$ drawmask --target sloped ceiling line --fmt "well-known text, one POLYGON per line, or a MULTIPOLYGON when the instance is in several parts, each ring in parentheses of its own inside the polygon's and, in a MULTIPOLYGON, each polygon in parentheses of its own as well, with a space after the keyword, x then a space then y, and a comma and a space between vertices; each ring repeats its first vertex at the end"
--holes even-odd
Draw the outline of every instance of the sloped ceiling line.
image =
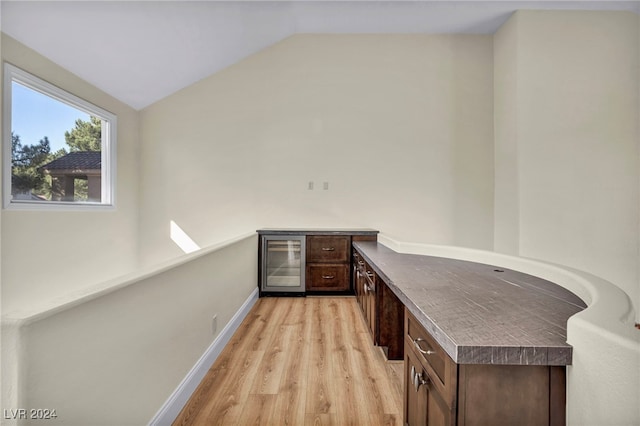
POLYGON ((640 11, 640 1, 446 1, 239 1, 100 1, 0 1, 2 31, 111 95, 136 109, 141 109, 295 33, 468 33, 491 34, 517 9, 550 9, 625 10, 640 11))

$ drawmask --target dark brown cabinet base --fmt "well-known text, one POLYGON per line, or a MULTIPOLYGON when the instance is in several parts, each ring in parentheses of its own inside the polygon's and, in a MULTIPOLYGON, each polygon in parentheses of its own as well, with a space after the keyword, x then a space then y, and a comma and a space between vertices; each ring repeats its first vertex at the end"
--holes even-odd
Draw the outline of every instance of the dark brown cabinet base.
MULTIPOLYGON (((260 296, 271 296, 294 295, 298 296, 315 295, 350 295, 354 293, 351 276, 351 243, 359 241, 377 241, 378 231, 371 229, 353 229, 261 229, 257 231, 260 236, 259 243, 258 269, 259 267, 258 286, 261 290, 260 296), (263 257, 264 248, 262 242, 265 237, 286 242, 290 239, 294 241, 304 241, 300 248, 301 258, 299 264, 304 276, 295 287, 278 289, 277 291, 266 291, 262 288, 266 267, 263 257)), ((273 270, 279 271, 289 259, 285 257, 283 261, 274 263, 273 270)))
POLYGON ((307 235, 306 240, 306 292, 310 294, 317 293, 326 293, 349 292, 350 288, 350 262, 349 249, 351 245, 351 235, 307 235))
POLYGON ((354 291, 359 305, 372 337, 373 343, 381 347, 389 360, 402 360, 404 355, 403 337, 403 322, 404 306, 397 297, 388 287, 384 281, 374 271, 358 251, 354 249, 352 254, 353 264, 352 278, 354 291))
POLYGON ((556 426, 565 424, 565 367, 556 366, 469 364, 456 364, 419 324, 410 313, 406 310, 405 331, 405 399, 404 414, 405 424, 411 426, 430 425, 493 425, 510 426, 545 425, 556 426))
POLYGON ((377 241, 377 231, 372 231, 368 234, 345 233, 338 235, 332 233, 325 235, 317 233, 306 236, 306 294, 353 294, 355 290, 352 286, 351 269, 352 265, 351 252, 352 241, 377 241))
POLYGON ((561 400, 564 402, 565 367, 505 365, 460 365, 458 369, 459 384, 458 397, 458 424, 463 425, 490 424, 517 425, 565 425, 565 404, 553 404, 553 395, 562 394, 561 400))

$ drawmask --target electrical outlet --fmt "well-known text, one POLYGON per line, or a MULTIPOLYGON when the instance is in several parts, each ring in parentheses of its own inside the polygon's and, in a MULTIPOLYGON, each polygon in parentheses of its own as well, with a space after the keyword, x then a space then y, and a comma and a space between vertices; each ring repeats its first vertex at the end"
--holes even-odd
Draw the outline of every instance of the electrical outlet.
POLYGON ((213 315, 212 320, 212 324, 211 322, 212 327, 212 331, 213 335, 215 335, 217 331, 217 314, 215 315, 213 315))
POLYGON ((323 184, 323 188, 324 190, 328 190, 329 188, 329 182, 324 182, 323 184))
POLYGON ((313 181, 309 181, 308 184, 308 190, 313 190, 314 188, 314 183, 313 181))

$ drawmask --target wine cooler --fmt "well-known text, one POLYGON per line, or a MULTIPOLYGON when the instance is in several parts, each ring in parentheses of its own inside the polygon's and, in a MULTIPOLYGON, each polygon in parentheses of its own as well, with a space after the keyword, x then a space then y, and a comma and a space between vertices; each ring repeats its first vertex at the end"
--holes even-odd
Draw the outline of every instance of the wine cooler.
POLYGON ((262 235, 260 243, 261 277, 261 294, 277 293, 282 295, 286 293, 291 293, 297 295, 304 295, 305 289, 305 236, 262 235))

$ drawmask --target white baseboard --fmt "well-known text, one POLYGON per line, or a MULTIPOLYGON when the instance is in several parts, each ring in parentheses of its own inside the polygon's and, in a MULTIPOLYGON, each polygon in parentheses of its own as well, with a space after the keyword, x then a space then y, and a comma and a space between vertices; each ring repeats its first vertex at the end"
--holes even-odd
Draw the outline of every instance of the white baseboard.
POLYGON ((186 376, 151 420, 149 426, 167 426, 171 425, 185 405, 212 365, 215 361, 258 299, 259 292, 256 288, 200 358, 186 376))

